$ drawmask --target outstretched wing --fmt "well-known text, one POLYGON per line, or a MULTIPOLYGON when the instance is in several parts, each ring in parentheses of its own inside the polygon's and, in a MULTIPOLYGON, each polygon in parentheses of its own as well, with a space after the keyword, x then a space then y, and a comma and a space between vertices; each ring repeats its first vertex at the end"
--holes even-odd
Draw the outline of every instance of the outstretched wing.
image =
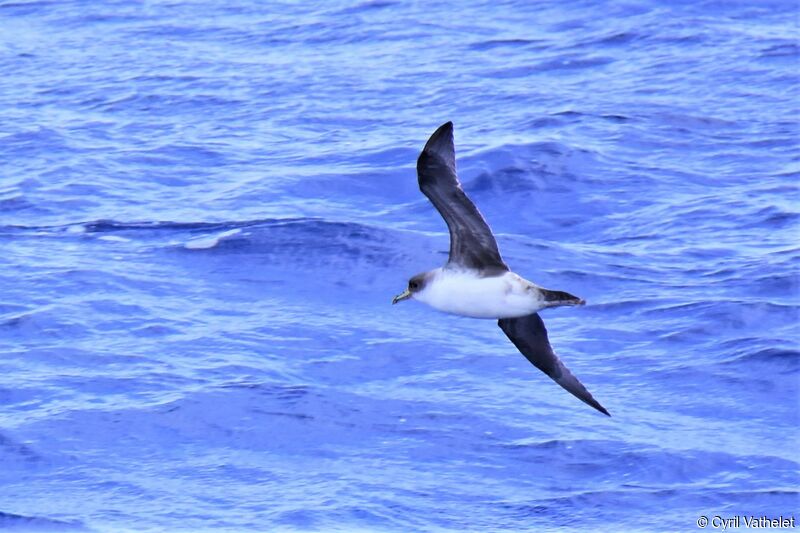
POLYGON ((438 128, 429 139, 418 159, 417 168, 420 189, 433 204, 444 219, 448 227, 450 235, 450 247, 448 265, 479 270, 485 276, 499 275, 509 270, 500 256, 495 239, 489 227, 478 210, 462 189, 456 173, 453 128, 452 122, 447 122, 438 128))
POLYGON ((550 345, 546 329, 540 315, 534 314, 518 318, 506 319, 500 319, 497 324, 525 357, 535 366, 576 397, 606 415, 611 416, 605 408, 598 402, 594 398, 575 376, 570 372, 557 356, 550 345))

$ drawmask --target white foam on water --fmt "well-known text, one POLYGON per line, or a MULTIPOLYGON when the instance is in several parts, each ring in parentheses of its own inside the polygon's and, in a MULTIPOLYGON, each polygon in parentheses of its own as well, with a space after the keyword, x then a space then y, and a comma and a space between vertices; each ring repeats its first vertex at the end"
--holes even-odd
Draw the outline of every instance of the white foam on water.
POLYGON ((211 236, 205 236, 191 240, 185 243, 184 247, 188 249, 207 249, 212 248, 218 245, 220 241, 227 237, 235 235, 241 232, 241 228, 237 228, 229 230, 211 236))

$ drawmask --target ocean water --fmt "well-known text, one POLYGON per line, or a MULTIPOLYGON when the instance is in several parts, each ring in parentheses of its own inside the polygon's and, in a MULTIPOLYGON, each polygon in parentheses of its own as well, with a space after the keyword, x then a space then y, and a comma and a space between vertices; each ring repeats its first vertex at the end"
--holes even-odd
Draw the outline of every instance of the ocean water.
POLYGON ((695 531, 699 517, 797 517, 800 506, 800 192, 800 49, 796 1, 623 1, 310 2, 0 1, 0 529, 40 531, 695 531), (613 415, 609 419, 578 401, 526 362, 492 321, 445 316, 414 302, 390 305, 410 276, 445 262, 449 240, 442 220, 416 187, 415 159, 430 133, 448 119, 454 121, 459 170, 465 189, 488 219, 510 268, 542 285, 580 295, 588 305, 543 312, 552 343, 566 364, 613 415))

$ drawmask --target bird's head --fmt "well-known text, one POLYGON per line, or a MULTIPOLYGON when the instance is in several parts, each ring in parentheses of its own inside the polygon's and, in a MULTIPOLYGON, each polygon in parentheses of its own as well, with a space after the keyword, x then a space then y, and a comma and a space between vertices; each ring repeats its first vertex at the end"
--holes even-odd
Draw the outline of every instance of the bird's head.
POLYGON ((395 304, 401 301, 411 298, 416 298, 426 289, 431 278, 431 272, 425 272, 414 276, 409 280, 407 288, 400 294, 394 297, 391 303, 395 304))

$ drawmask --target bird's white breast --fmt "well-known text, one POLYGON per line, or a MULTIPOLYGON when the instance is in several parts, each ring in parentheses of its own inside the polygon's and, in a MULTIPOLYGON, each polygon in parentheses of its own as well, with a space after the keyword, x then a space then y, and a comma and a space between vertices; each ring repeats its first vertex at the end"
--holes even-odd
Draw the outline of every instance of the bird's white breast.
POLYGON ((492 277, 478 277, 474 272, 440 269, 422 290, 414 294, 414 298, 440 311, 475 318, 512 318, 529 315, 544 307, 536 286, 510 271, 500 276, 492 277))

